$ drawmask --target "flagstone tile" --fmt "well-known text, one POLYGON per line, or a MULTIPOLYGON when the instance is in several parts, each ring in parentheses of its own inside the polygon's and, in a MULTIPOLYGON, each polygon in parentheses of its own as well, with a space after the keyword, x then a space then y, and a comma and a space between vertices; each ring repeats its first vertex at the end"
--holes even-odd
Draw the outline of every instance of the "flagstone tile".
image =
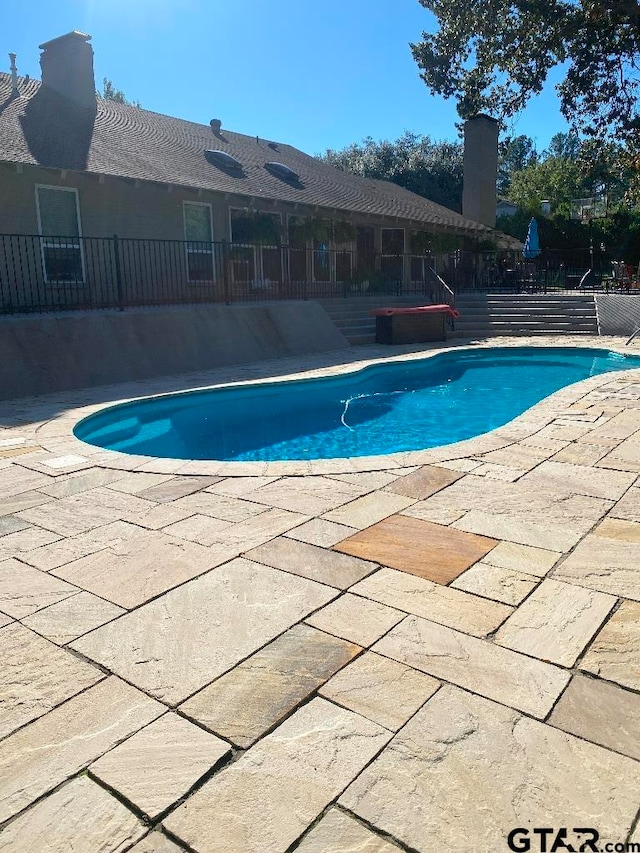
POLYGON ((30 492, 53 482, 53 478, 45 474, 15 465, 10 468, 5 470, 2 476, 2 496, 4 500, 17 496, 23 493, 30 492))
POLYGON ((57 644, 63 645, 123 614, 125 610, 87 592, 80 592, 71 597, 45 608, 22 620, 23 624, 57 644))
POLYGON ((0 561, 12 557, 22 557, 23 554, 39 547, 58 541, 62 537, 47 530, 29 525, 25 528, 6 535, 0 538, 0 561))
POLYGON ((579 664, 582 669, 640 692, 640 604, 630 601, 623 601, 618 609, 600 631, 587 650, 579 664))
POLYGON ((634 487, 629 490, 615 505, 610 512, 608 517, 627 520, 629 521, 640 522, 640 488, 634 487))
POLYGON ((67 598, 79 592, 78 588, 51 576, 14 559, 10 559, 0 563, 0 611, 17 619, 27 616, 43 608, 67 598))
POLYGON ((182 476, 172 476, 171 478, 159 484, 144 489, 138 493, 138 497, 158 503, 164 503, 177 500, 207 487, 221 479, 216 477, 182 476))
POLYGON ((216 554, 200 545, 155 531, 141 531, 138 535, 112 545, 100 551, 52 570, 53 574, 128 610, 168 590, 207 571, 217 564, 216 554))
POLYGON ((234 666, 335 596, 336 591, 308 580, 242 559, 237 559, 186 584, 73 642, 72 647, 170 704, 177 704, 234 666))
POLYGON ((139 819, 114 797, 94 782, 84 776, 73 780, 7 826, 0 836, 0 850, 9 853, 66 853, 70 851, 98 853, 118 853, 130 849, 130 845, 143 836, 148 829, 139 819))
POLYGON ((124 475, 120 474, 110 483, 109 488, 115 491, 136 495, 142 491, 162 484, 171 479, 171 475, 145 472, 134 472, 124 475))
POLYGON ((609 452, 609 448, 593 444, 578 443, 576 442, 568 445, 564 448, 560 450, 552 457, 552 461, 585 466, 593 466, 609 452))
POLYGON ((58 478, 50 483, 40 487, 41 491, 52 497, 59 498, 67 497, 114 483, 123 477, 123 472, 104 468, 90 468, 63 478, 58 478))
POLYGON ((0 518, 0 537, 20 531, 24 530, 30 527, 28 523, 21 519, 10 516, 0 518))
POLYGON ((204 491, 183 497, 173 502, 172 506, 184 511, 213 517, 228 522, 241 522, 265 512, 266 508, 263 504, 259 504, 233 496, 217 494, 204 491))
POLYGON ((614 439, 620 441, 626 440, 640 429, 640 412, 631 408, 628 408, 617 414, 606 423, 596 428, 591 431, 591 437, 596 441, 602 438, 607 439, 614 439))
POLYGON ((66 651, 59 648, 18 623, 14 623, 0 629, 0 658, 2 662, 0 669, 0 738, 46 713, 65 700, 105 677, 103 672, 66 651))
POLYGON ((306 623, 321 630, 363 646, 369 646, 405 617, 404 613, 381 603, 347 593, 342 595, 317 612, 307 618, 306 623))
POLYGON ((496 601, 490 601, 464 591, 443 586, 413 575, 384 568, 353 586, 351 591, 365 597, 480 637, 491 633, 513 612, 513 608, 496 601))
POLYGON ((123 739, 153 720, 166 710, 164 706, 127 684, 114 677, 109 677, 55 708, 44 716, 26 726, 0 743, 0 822, 5 820, 21 811, 40 797, 80 771, 123 739))
POLYGON ((218 538, 210 547, 219 562, 228 560, 267 542, 309 520, 308 516, 276 508, 272 508, 258 515, 236 524, 231 525, 220 532, 218 538))
POLYGON ((491 451, 483 455, 482 458, 485 463, 495 464, 513 469, 518 469, 522 473, 530 470, 534 468, 553 454, 555 448, 548 449, 517 443, 506 447, 491 451))
POLYGON ((401 515, 393 515, 341 542, 335 546, 335 550, 366 559, 443 584, 449 583, 466 569, 486 555, 498 543, 494 540, 466 533, 448 527, 401 515))
POLYGON ((483 562, 499 567, 512 570, 539 577, 544 577, 563 555, 561 553, 537 548, 506 541, 502 541, 483 558, 483 562))
MULTIPOLYGON (((470 510, 451 526, 457 529, 492 538, 506 540, 515 544, 527 545, 539 549, 569 552, 583 536, 584 531, 573 529, 561 523, 533 523, 518 517, 500 513, 491 514, 476 510, 470 510)), ((602 517, 607 510, 604 506, 598 517, 602 517)), ((596 519, 589 523, 592 527, 596 519)))
POLYGON ((323 683, 361 651, 361 647, 332 636, 306 625, 298 624, 192 697, 180 707, 180 711, 200 724, 242 748, 247 748, 283 718, 323 683))
POLYGON ((21 446, 23 447, 0 448, 0 459, 13 459, 11 458, 22 456, 36 452, 40 450, 40 446, 21 446))
POLYGON ((391 733, 366 719, 318 698, 298 711, 234 763, 215 776, 164 821, 167 830, 200 853, 246 853, 253 850, 262 853, 284 853, 388 741, 391 733))
POLYGON ((90 774, 103 782, 133 804, 153 820, 181 798, 207 773, 231 752, 230 745, 173 713, 168 713, 153 722, 98 759, 89 769, 90 774))
POLYGON ((31 508, 20 513, 19 517, 64 536, 74 536, 117 520, 123 520, 135 523, 138 516, 149 508, 148 503, 134 496, 116 493, 106 488, 93 489, 89 498, 83 493, 59 499, 54 504, 31 508))
POLYGON ((493 463, 486 463, 473 470, 474 475, 507 482, 513 482, 521 478, 525 471, 524 469, 517 469, 493 463))
POLYGON ((164 835, 158 831, 153 831, 140 842, 130 849, 129 853, 184 853, 184 849, 180 847, 170 840, 164 835))
POLYGON ((142 531, 139 526, 123 521, 115 521, 103 526, 72 537, 58 538, 51 544, 36 548, 20 555, 22 560, 44 571, 50 571, 66 564, 102 550, 109 547, 116 547, 140 535, 142 531))
POLYGON ((246 494, 275 481, 279 478, 273 476, 249 476, 245 477, 230 477, 220 480, 214 484, 208 487, 203 491, 215 494, 227 495, 234 497, 242 497, 246 494))
POLYGON ((495 640, 498 644, 529 655, 570 668, 602 624, 618 600, 613 596, 546 578, 521 606, 517 608, 496 633, 495 640))
POLYGON ((379 491, 374 493, 366 495, 327 513, 322 517, 326 520, 332 521, 361 530, 377 523, 389 516, 394 515, 413 503, 416 499, 383 491, 379 491))
POLYGON ((186 510, 178 508, 175 503, 165 503, 153 504, 147 500, 149 508, 142 511, 136 519, 135 523, 141 527, 153 530, 157 530, 180 521, 189 517, 192 513, 186 510))
POLYGON ((329 475, 333 479, 358 486, 368 490, 374 490, 383 488, 405 474, 409 474, 414 469, 399 469, 395 471, 368 471, 355 473, 337 474, 329 475))
POLYGON ((542 662, 496 645, 486 640, 481 640, 415 616, 409 616, 373 647, 373 651, 398 661, 435 677, 440 678, 533 716, 544 719, 569 681, 570 674, 551 664, 542 662))
POLYGON ((470 458, 460 458, 462 459, 446 460, 438 462, 438 467, 460 472, 463 473, 469 473, 482 464, 478 461, 470 458))
POLYGON ((356 498, 366 491, 352 484, 344 483, 322 476, 310 477, 283 477, 244 495, 245 499, 272 506, 313 516, 318 515, 356 498))
POLYGON ((640 695, 604 681, 582 675, 575 675, 555 707, 549 719, 550 723, 570 733, 640 761, 640 695))
POLYGON ((447 526, 461 518, 466 512, 456 509, 448 509, 444 507, 432 507, 427 499, 413 504, 400 512, 400 515, 416 518, 442 525, 447 526))
MULTIPOLYGON (((625 838, 636 815, 640 767, 632 760, 586 742, 488 700, 446 685, 423 707, 341 797, 340 803, 381 831, 389 833, 415 851, 459 849, 462 838, 471 850, 496 851, 505 849, 508 833, 516 827, 598 827, 602 842, 625 838)), ((568 841, 578 850, 582 839, 576 839, 570 830, 568 841)))
POLYGON ((424 499, 434 494, 459 479, 462 474, 435 466, 424 466, 413 473, 400 477, 387 487, 387 491, 417 499, 424 499))
POLYGON ((568 582, 633 600, 640 601, 640 530, 640 525, 629 522, 619 522, 620 525, 630 525, 626 529, 612 525, 613 520, 608 520, 607 524, 596 527, 593 533, 585 537, 571 554, 558 566, 553 570, 553 577, 557 580, 568 582))
POLYGON ((218 541, 220 532, 230 526, 231 522, 222 520, 208 515, 202 515, 196 514, 167 526, 163 528, 163 533, 172 535, 205 546, 209 546, 218 541))
POLYGON ((313 828, 296 849, 296 853, 399 853, 400 848, 373 832, 357 820, 336 808, 331 808, 313 828))
POLYGON ((336 588, 345 589, 363 578, 378 568, 377 564, 285 537, 279 537, 245 553, 246 558, 295 574, 300 575, 336 588))
POLYGON ((0 628, 2 628, 14 622, 14 620, 10 617, 4 614, 0 613, 0 628))
POLYGON ((355 528, 349 527, 321 519, 314 519, 286 533, 287 537, 303 542, 325 548, 329 548, 344 539, 356 532, 355 528))
POLYGON ((451 587, 462 590, 510 605, 517 606, 541 580, 537 577, 483 562, 479 562, 467 570, 451 583, 451 587))
POLYGON ((319 694, 395 732, 434 694, 440 685, 437 680, 405 665, 371 652, 365 653, 336 674, 319 690, 319 694))
POLYGON ((30 508, 41 506, 52 501, 52 497, 41 492, 34 490, 8 496, 0 496, 0 517, 14 514, 30 508))
POLYGON ((595 472, 592 467, 552 461, 542 462, 534 471, 525 475, 522 479, 522 484, 534 489, 539 487, 564 491, 568 489, 575 493, 592 497, 619 500, 635 480, 635 475, 630 473, 603 470, 595 472))

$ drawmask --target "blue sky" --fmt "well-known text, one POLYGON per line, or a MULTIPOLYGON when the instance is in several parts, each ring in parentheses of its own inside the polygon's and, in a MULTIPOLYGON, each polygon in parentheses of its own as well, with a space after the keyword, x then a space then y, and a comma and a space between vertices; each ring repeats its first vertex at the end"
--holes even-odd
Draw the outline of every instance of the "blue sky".
MULTIPOLYGON (((311 154, 347 145, 369 135, 377 139, 394 139, 407 129, 428 135, 435 140, 457 138, 455 102, 433 97, 419 78, 408 44, 433 27, 434 17, 413 0, 150 0, 29 0, 28 13, 22 3, 0 0, 0 68, 8 70, 8 52, 17 52, 19 73, 40 77, 38 44, 76 28, 92 35, 97 83, 107 76, 130 98, 139 100, 144 108, 202 123, 216 116, 231 130, 289 143, 311 154)), ((512 132, 532 136, 541 151, 554 133, 566 129, 552 84, 512 123, 512 132)))

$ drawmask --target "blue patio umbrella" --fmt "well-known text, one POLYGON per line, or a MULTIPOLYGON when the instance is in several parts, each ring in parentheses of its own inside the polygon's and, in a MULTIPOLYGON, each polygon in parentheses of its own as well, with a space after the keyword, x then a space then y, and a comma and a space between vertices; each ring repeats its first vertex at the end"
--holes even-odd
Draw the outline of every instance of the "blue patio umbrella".
POLYGON ((532 260, 538 257, 541 253, 537 222, 535 218, 532 218, 529 225, 523 251, 523 257, 528 260, 532 260))

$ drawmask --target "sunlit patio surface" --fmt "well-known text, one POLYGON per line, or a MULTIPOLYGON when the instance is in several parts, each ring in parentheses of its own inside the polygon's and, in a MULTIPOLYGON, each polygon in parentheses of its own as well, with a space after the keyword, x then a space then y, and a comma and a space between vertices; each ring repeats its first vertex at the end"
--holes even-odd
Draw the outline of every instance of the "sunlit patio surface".
MULTIPOLYGON (((78 418, 116 400, 208 384, 342 370, 390 355, 415 358, 425 350, 371 346, 185 376, 0 403, 0 850, 15 853, 180 853, 380 853, 549 849, 558 834, 575 848, 599 835, 596 849, 632 849, 640 834, 640 369, 602 375, 563 389, 499 430, 446 448, 374 458, 281 463, 184 462, 115 454, 77 441, 70 432, 78 418)), ((639 353, 640 341, 625 350, 623 338, 497 338, 479 345, 587 345, 639 353)))

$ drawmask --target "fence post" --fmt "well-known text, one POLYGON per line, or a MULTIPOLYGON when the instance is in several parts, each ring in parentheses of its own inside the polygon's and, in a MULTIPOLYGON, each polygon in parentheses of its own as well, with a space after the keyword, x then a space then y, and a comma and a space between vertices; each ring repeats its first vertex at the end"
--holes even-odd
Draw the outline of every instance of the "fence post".
POLYGON ((230 305, 229 280, 229 257, 228 244, 225 238, 222 241, 222 264, 223 286, 225 304, 230 305))
POLYGON ((124 311, 124 307, 122 283, 122 276, 120 260, 119 243, 119 239, 117 234, 113 234, 114 261, 116 281, 117 300, 118 306, 120 311, 124 311))

